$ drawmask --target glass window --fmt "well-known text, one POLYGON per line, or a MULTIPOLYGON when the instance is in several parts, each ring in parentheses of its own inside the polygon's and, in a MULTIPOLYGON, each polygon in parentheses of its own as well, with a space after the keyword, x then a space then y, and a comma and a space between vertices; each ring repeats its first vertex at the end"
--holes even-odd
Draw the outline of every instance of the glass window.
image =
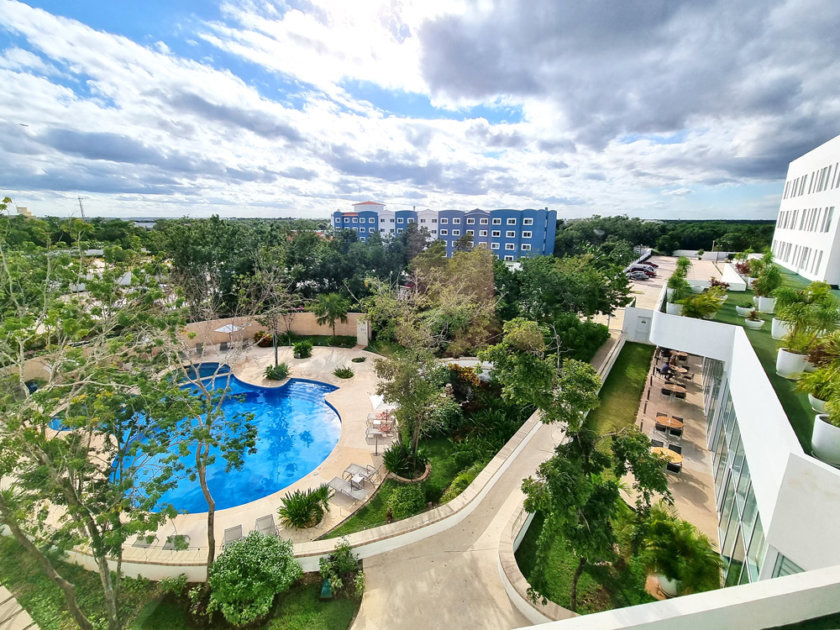
POLYGON ((480 224, 483 225, 487 225, 488 223, 488 219, 486 218, 481 218, 480 220, 480 224))
POLYGON ((516 234, 515 231, 508 230, 507 232, 506 230, 506 238, 515 238, 516 234))
POLYGON ((407 221, 407 223, 413 223, 415 222, 414 218, 408 218, 407 221))
POLYGON ((515 249, 515 244, 511 243, 507 243, 505 246, 505 249, 510 251, 515 249))
POLYGON ((452 235, 455 236, 460 236, 460 230, 458 229, 453 229, 452 231, 452 235))
POLYGON ((493 238, 497 238, 500 237, 501 232, 498 230, 493 230, 492 232, 492 236, 493 238))
POLYGON ((448 218, 441 218, 440 221, 441 224, 448 224, 448 218))
POLYGON ((530 226, 528 225, 533 225, 533 219, 531 218, 527 218, 523 219, 523 225, 530 226))
POLYGON ((398 228, 397 231, 397 233, 401 233, 403 232, 403 228, 398 228))
POLYGON ((487 230, 480 230, 479 235, 483 237, 486 237, 488 232, 487 230))
POLYGON ((747 554, 747 561, 748 573, 750 581, 758 581, 764 559, 766 555, 767 545, 760 519, 759 517, 756 521, 747 554))
POLYGON ((524 238, 532 238, 532 232, 530 231, 523 231, 522 236, 524 238))
POLYGON ((475 219, 473 218, 468 218, 465 222, 469 225, 474 225, 475 223, 475 219))
POLYGON ((459 224, 461 223, 461 219, 459 218, 453 218, 453 224, 459 224))
POLYGON ((513 261, 514 259, 514 257, 510 255, 506 255, 505 257, 504 255, 504 260, 507 261, 513 261))
POLYGON ((402 224, 404 220, 402 217, 397 218, 397 224, 402 224))
POLYGON ((362 227, 358 230, 363 233, 366 232, 366 228, 364 227, 362 227))
POLYGON ((357 223, 357 218, 353 217, 355 218, 352 218, 352 223, 355 223, 353 224, 357 223))
POLYGON ((741 573, 744 563, 744 547, 740 528, 735 527, 734 531, 727 532, 732 538, 724 552, 724 563, 727 568, 726 573, 724 587, 733 586, 738 584, 741 577, 741 573))
POLYGON ((425 218, 421 218, 420 221, 420 223, 426 223, 426 219, 425 218))
POLYGON ((523 244, 522 243, 521 248, 523 251, 530 251, 531 249, 531 245, 529 244, 523 244))
POLYGON ((437 218, 433 218, 431 221, 432 223, 436 223, 438 222, 437 218))
POLYGON ((448 235, 448 229, 441 229, 440 232, 440 234, 444 236, 448 235))
POLYGON ((374 218, 369 218, 368 221, 370 223, 375 223, 376 221, 376 219, 374 218))
POLYGON ((517 221, 516 218, 508 218, 507 221, 507 225, 516 225, 517 221))
POLYGON ((492 243, 491 245, 491 249, 494 250, 498 250, 499 248, 499 243, 492 243))
POLYGON ((474 230, 466 230, 466 234, 472 236, 474 235, 474 230))
POLYGON ((501 218, 493 218, 492 220, 492 224, 495 225, 501 225, 502 221, 501 222, 501 218))

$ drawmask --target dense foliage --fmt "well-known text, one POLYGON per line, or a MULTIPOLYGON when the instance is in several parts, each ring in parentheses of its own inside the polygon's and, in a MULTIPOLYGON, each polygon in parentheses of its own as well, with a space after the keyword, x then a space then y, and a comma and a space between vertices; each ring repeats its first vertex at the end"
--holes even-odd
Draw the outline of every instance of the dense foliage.
POLYGON ((319 560, 319 567, 322 578, 329 581, 332 590, 335 595, 352 595, 356 597, 361 597, 365 588, 365 581, 359 558, 353 554, 350 545, 343 539, 330 555, 319 560))
POLYGON ((323 484, 316 489, 298 490, 285 494, 281 501, 282 505, 278 508, 277 512, 282 524, 298 529, 308 528, 317 525, 329 509, 330 487, 323 484))

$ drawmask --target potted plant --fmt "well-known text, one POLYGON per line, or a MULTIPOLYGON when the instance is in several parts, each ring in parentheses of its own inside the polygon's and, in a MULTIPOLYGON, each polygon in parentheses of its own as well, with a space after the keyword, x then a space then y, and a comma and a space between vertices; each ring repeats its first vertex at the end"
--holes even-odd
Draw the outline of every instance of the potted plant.
POLYGON ((790 328, 789 324, 778 317, 774 316, 772 320, 771 327, 771 335, 773 339, 777 340, 781 340, 786 335, 790 332, 790 328))
POLYGON ((719 289, 719 295, 724 303, 728 298, 729 284, 720 280, 719 280, 714 277, 710 277, 710 289, 719 289))
POLYGON ((772 297, 773 293, 781 284, 781 273, 778 267, 771 263, 765 266, 756 280, 753 284, 753 290, 758 297, 757 310, 763 313, 773 313, 775 307, 776 299, 772 297))
POLYGON ((806 289, 798 290, 785 287, 773 291, 779 302, 779 317, 787 324, 788 332, 783 338, 783 347, 778 350, 776 370, 779 375, 788 378, 798 378, 808 367, 807 355, 820 337, 837 328, 837 322, 840 317, 840 309, 827 284, 820 282, 812 282, 806 289))
POLYGON ((706 536, 701 533, 691 524, 677 518, 672 508, 660 503, 653 506, 645 529, 642 557, 647 569, 657 575, 660 588, 667 597, 716 589, 720 587, 720 575, 721 559, 719 554, 715 552, 706 536))
POLYGON ((818 368, 812 372, 805 372, 797 384, 797 390, 807 393, 810 405, 813 410, 818 413, 827 413, 827 401, 833 396, 840 395, 840 374, 836 368, 832 366, 825 365, 818 368))
POLYGON ((700 294, 691 296, 681 300, 683 316, 695 318, 711 319, 723 304, 718 291, 711 290, 700 294))
POLYGON ((812 435, 811 445, 814 456, 823 461, 834 466, 840 466, 840 397, 834 394, 826 403, 827 413, 816 415, 812 435))
POLYGON ((748 317, 754 310, 754 305, 752 301, 745 301, 740 304, 735 305, 736 315, 743 317, 748 317))
POLYGON ((691 295, 691 288, 687 281, 681 276, 673 275, 668 282, 668 291, 671 291, 670 295, 666 297, 666 310, 667 314, 682 315, 683 306, 680 302, 691 295))
POLYGON ((752 310, 744 322, 745 326, 750 329, 755 330, 761 329, 764 323, 764 320, 760 318, 755 310, 752 310))

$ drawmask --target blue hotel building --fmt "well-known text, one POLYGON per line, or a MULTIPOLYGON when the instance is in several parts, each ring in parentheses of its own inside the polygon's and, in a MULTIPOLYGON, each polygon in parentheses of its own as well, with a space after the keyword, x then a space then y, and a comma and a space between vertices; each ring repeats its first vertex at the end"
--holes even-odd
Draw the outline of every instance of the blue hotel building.
POLYGON ((333 225, 336 230, 350 229, 356 232, 360 240, 365 240, 376 231, 384 238, 393 237, 401 233, 412 223, 426 229, 432 239, 443 240, 446 244, 446 256, 452 256, 455 242, 464 235, 471 235, 474 247, 488 248, 501 259, 507 261, 515 261, 519 258, 553 254, 556 228, 556 211, 528 209, 524 210, 500 209, 487 211, 478 209, 468 211, 454 210, 404 210, 392 211, 386 210, 385 205, 377 202, 368 201, 353 205, 353 212, 336 211, 333 216, 333 225))

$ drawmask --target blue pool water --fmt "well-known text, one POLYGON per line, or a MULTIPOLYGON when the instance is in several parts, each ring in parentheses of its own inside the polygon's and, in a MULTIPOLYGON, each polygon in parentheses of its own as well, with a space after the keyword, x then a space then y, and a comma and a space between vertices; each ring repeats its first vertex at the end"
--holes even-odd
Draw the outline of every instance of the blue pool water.
MULTIPOLYGON (((230 390, 223 405, 225 413, 253 413, 258 433, 256 453, 244 455, 245 462, 241 469, 225 472, 225 462, 219 453, 214 464, 208 468, 207 476, 209 488, 218 509, 233 507, 267 496, 295 482, 315 469, 329 454, 337 444, 341 429, 339 415, 325 402, 324 395, 338 388, 321 382, 291 379, 280 388, 265 388, 244 383, 234 376, 225 374, 211 381, 218 387, 224 387, 230 382, 230 390)), ((162 496, 158 505, 170 503, 178 510, 190 513, 207 511, 207 505, 198 482, 183 477, 176 487, 162 496)), ((194 465, 194 448, 180 459, 188 467, 194 465)), ((212 375, 216 366, 207 368, 212 375)))

